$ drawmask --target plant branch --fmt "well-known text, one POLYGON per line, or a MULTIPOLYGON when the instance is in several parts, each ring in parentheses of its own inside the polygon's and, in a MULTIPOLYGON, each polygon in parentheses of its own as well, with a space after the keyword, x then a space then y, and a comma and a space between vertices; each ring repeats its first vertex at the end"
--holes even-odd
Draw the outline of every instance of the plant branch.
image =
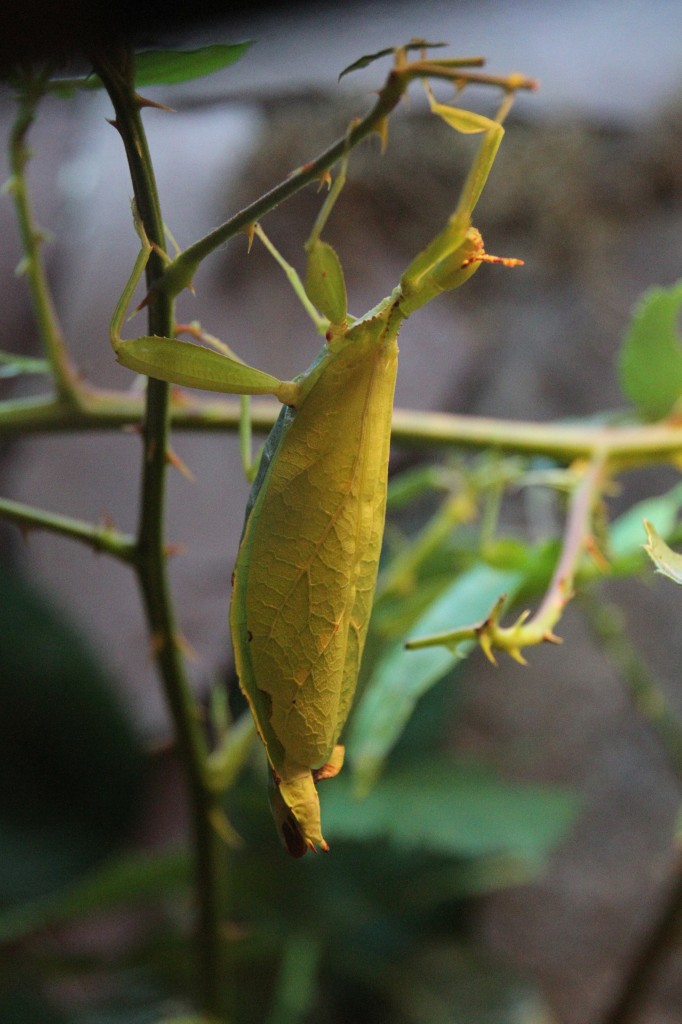
POLYGON ((489 660, 495 663, 494 650, 505 651, 518 662, 526 664, 521 649, 544 642, 559 643, 560 639, 554 633, 554 629, 573 593, 573 584, 578 567, 591 533, 591 525, 595 507, 603 489, 605 477, 605 463, 603 455, 596 455, 593 460, 574 470, 579 478, 571 496, 560 556, 545 594, 533 617, 526 611, 511 626, 505 627, 499 623, 506 599, 504 595, 500 597, 486 618, 481 622, 454 630, 409 641, 405 645, 408 650, 440 645, 454 650, 462 642, 478 642, 489 660))
POLYGON ((34 120, 37 105, 44 92, 46 79, 36 76, 27 76, 22 83, 18 101, 18 113, 10 133, 9 150, 11 176, 5 187, 13 200, 24 254, 20 266, 28 281, 33 310, 45 353, 49 361, 58 399, 67 404, 77 401, 78 375, 68 357, 42 259, 41 248, 44 238, 35 221, 29 199, 26 178, 26 168, 30 158, 27 137, 34 120))
POLYGON ((136 541, 134 537, 127 535, 108 525, 98 526, 82 520, 38 509, 34 507, 7 499, 0 498, 0 517, 15 524, 25 533, 35 528, 67 537, 82 542, 98 553, 106 553, 128 564, 134 564, 136 556, 136 541))
POLYGON ((682 725, 670 707, 660 686, 645 663, 632 642, 621 610, 601 593, 597 596, 592 588, 586 587, 580 590, 578 601, 588 623, 615 666, 627 688, 632 704, 656 733, 678 778, 682 783, 682 725))
MULTIPOLYGON (((221 960, 225 860, 222 841, 211 823, 219 802, 206 783, 207 744, 200 723, 199 711, 188 681, 168 583, 166 546, 164 541, 166 488, 170 421, 169 385, 150 378, 147 385, 145 412, 142 425, 143 461, 137 556, 137 570, 158 665, 175 727, 178 751, 188 783, 192 822, 198 903, 197 944, 201 1009, 209 1014, 223 1015, 224 973, 221 960)), ((164 229, 152 163, 140 114, 143 103, 135 93, 133 59, 129 52, 96 53, 94 63, 112 101, 116 115, 114 124, 121 135, 127 155, 137 211, 152 248, 146 270, 148 287, 163 271, 164 229)), ((148 326, 150 335, 174 336, 173 297, 157 291, 148 296, 148 326)))
MULTIPOLYGON (((458 447, 475 450, 488 449, 502 453, 544 456, 566 464, 578 459, 590 459, 598 451, 614 472, 662 462, 677 462, 682 455, 682 423, 663 421, 651 424, 603 425, 525 421, 397 408, 393 413, 392 441, 410 447, 458 447)), ((144 399, 141 394, 82 385, 77 409, 48 395, 0 402, 0 438, 34 433, 108 430, 139 426, 144 412, 144 399)), ((239 431, 242 406, 238 398, 204 399, 182 389, 172 389, 169 408, 172 426, 183 431, 239 431)), ((281 408, 278 402, 266 399, 251 402, 251 422, 254 432, 265 433, 271 429, 281 408)))
POLYGON ((404 63, 404 53, 398 52, 396 65, 389 74, 374 105, 367 115, 351 124, 347 132, 315 158, 290 174, 286 179, 184 250, 166 268, 162 276, 154 281, 154 288, 175 296, 190 284, 198 267, 205 258, 238 233, 248 231, 264 216, 310 183, 323 180, 329 169, 372 133, 377 133, 385 140, 387 119, 415 79, 435 78, 447 80, 461 90, 465 85, 473 83, 493 86, 511 92, 521 89, 536 89, 535 81, 519 75, 512 75, 506 78, 468 71, 451 63, 425 60, 404 63))

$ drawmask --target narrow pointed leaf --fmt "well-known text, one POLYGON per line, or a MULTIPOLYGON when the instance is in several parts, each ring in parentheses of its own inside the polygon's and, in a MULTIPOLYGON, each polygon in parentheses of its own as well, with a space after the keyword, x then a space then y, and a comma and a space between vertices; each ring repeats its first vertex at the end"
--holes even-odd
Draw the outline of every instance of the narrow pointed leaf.
POLYGON ((369 55, 365 55, 346 67, 339 75, 339 80, 348 74, 358 70, 364 69, 383 57, 394 54, 399 50, 409 51, 419 49, 423 49, 440 48, 449 45, 443 42, 432 43, 419 39, 414 39, 404 47, 388 47, 369 55))

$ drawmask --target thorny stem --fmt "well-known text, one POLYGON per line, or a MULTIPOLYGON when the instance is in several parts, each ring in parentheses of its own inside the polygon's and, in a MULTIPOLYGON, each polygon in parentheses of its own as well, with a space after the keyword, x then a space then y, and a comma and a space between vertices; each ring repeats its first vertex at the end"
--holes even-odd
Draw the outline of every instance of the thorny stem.
POLYGON ((596 504, 601 496, 605 480, 604 457, 598 454, 582 468, 580 481, 571 496, 560 557, 543 600, 534 617, 525 626, 530 627, 534 623, 551 631, 567 602, 573 596, 573 583, 579 563, 589 539, 592 520, 596 504))
MULTIPOLYGON (((605 469, 614 475, 625 469, 668 462, 677 462, 682 454, 682 429, 675 423, 611 427, 522 422, 462 415, 396 409, 393 416, 392 441, 406 447, 490 450, 502 453, 546 456, 561 462, 591 458, 594 451, 602 454, 605 469)), ((0 402, 0 436, 118 430, 137 427, 143 414, 144 398, 135 392, 98 389, 82 383, 77 407, 48 396, 0 402)), ((172 426, 177 430, 207 432, 239 432, 243 427, 240 398, 204 400, 176 388, 171 395, 170 412, 172 426)), ((281 407, 276 401, 252 401, 250 405, 250 426, 256 433, 266 433, 273 425, 281 407)), ((39 511, 40 525, 49 529, 52 516, 49 512, 39 511)), ((580 578, 587 581, 593 577, 588 565, 580 578)), ((28 528, 38 524, 30 515, 24 523, 28 528)), ((623 568, 615 563, 612 568, 617 575, 623 568)), ((12 514, 13 522, 23 521, 19 514, 12 514)))
MULTIPOLYGON (((143 466, 136 566, 154 646, 154 651, 175 726, 178 752, 187 776, 192 821, 198 902, 197 945, 201 1009, 222 1019, 224 1007, 224 976, 221 951, 222 941, 225 852, 210 819, 216 808, 216 797, 209 789, 206 778, 207 744, 200 725, 198 708, 187 678, 167 577, 167 558, 164 540, 167 457, 170 421, 169 388, 164 382, 149 379, 143 423, 143 466)), ((132 57, 127 53, 96 53, 93 63, 111 98, 116 115, 115 126, 123 139, 131 176, 137 210, 149 241, 159 249, 152 252, 147 267, 148 285, 162 273, 165 236, 153 169, 139 110, 143 103, 134 91, 132 57)), ((172 337, 174 332, 173 299, 161 293, 151 294, 148 306, 149 334, 172 337)))
MULTIPOLYGON (((673 420, 650 424, 601 425, 521 421, 439 412, 427 412, 399 408, 393 411, 392 441, 407 447, 455 447, 474 450, 489 449, 501 453, 548 457, 567 464, 577 459, 592 459, 595 453, 602 453, 605 461, 614 473, 640 466, 679 461, 682 454, 682 423, 673 420)), ((144 399, 134 392, 102 389, 81 382, 77 406, 46 396, 12 400, 0 403, 0 438, 36 433, 114 430, 138 426, 144 409, 144 399)), ((219 398, 204 400, 180 388, 171 392, 170 413, 172 427, 185 431, 239 431, 242 406, 237 398, 219 398)), ((251 402, 251 423, 254 432, 267 433, 275 422, 281 407, 277 401, 263 400, 251 402)))
POLYGON ((251 228, 258 220, 311 182, 322 180, 332 166, 347 155, 357 144, 374 132, 383 135, 388 117, 400 101, 411 82, 416 79, 439 78, 452 82, 460 89, 470 83, 493 85, 508 92, 536 88, 535 81, 516 74, 506 78, 450 67, 447 62, 423 60, 395 67, 378 95, 376 103, 366 116, 352 124, 346 133, 317 157, 296 170, 282 182, 190 246, 174 259, 161 278, 155 281, 155 288, 176 294, 191 281, 196 269, 205 258, 237 234, 251 228))
POLYGON ((137 550, 135 538, 124 534, 107 524, 99 526, 71 517, 51 512, 46 512, 18 502, 0 498, 0 517, 19 526, 23 532, 39 529, 58 534, 84 543, 94 551, 108 554, 125 563, 134 564, 137 550))
POLYGON ((561 553, 548 587, 539 607, 531 618, 525 612, 512 626, 504 627, 499 624, 499 617, 505 600, 501 597, 486 619, 482 622, 447 632, 418 638, 407 642, 405 647, 412 649, 441 645, 452 648, 463 642, 478 641, 490 661, 495 661, 494 650, 504 650, 523 664, 522 648, 544 642, 560 642, 553 631, 573 593, 573 583, 578 567, 591 533, 591 524, 595 506, 601 494, 605 479, 605 461, 602 454, 597 453, 592 461, 575 471, 580 474, 580 481, 572 493, 564 531, 561 553))
POLYGON ((74 402, 77 392, 77 374, 67 355, 61 330, 46 276, 41 250, 44 238, 35 221, 29 200, 26 179, 26 168, 30 158, 27 137, 35 116, 36 107, 43 94, 45 81, 38 76, 30 76, 23 83, 18 99, 18 113, 10 134, 9 152, 11 176, 5 187, 13 199, 24 255, 19 269, 27 276, 34 313, 44 348, 52 370, 52 376, 58 399, 68 405, 74 402))

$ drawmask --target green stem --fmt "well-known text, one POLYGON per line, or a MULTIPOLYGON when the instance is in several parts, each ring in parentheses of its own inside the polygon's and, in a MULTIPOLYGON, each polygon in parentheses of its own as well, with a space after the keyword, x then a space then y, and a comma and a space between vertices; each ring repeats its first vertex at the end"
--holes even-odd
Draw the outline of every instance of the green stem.
POLYGON ((128 564, 134 564, 137 550, 136 540, 108 525, 99 526, 71 517, 44 511, 22 503, 0 498, 0 517, 17 525, 23 531, 27 532, 32 529, 39 529, 81 541, 98 553, 106 553, 128 564))
MULTIPOLYGON (((169 389, 165 383, 150 378, 147 387, 146 404, 142 430, 143 460, 137 558, 137 569, 157 661, 175 727, 178 753, 185 771, 188 784, 193 834, 198 905, 197 942, 201 1010, 220 1018, 224 1009, 224 980, 221 960, 225 858, 221 840, 211 822, 218 800, 206 783, 207 744, 200 724, 199 710, 188 681, 170 594, 164 533, 170 414, 169 389)), ((130 53, 97 53, 94 63, 112 101, 116 115, 114 123, 122 137, 127 156, 137 210, 147 236, 153 247, 146 270, 148 286, 163 273, 165 236, 153 169, 140 114, 141 103, 133 88, 134 70, 130 53)), ((148 327, 150 335, 173 337, 174 328, 173 298, 157 291, 150 293, 148 305, 148 327)))
POLYGON ((537 83, 521 76, 506 78, 471 72, 442 62, 424 60, 393 68, 373 107, 365 117, 353 123, 345 134, 315 158, 295 171, 279 184, 225 222, 191 245, 172 261, 161 279, 155 282, 156 288, 176 294, 190 283, 198 267, 205 258, 237 234, 248 230, 264 216, 311 182, 322 180, 329 169, 372 133, 377 132, 382 135, 388 117, 400 101, 414 79, 438 78, 453 82, 460 88, 469 83, 489 85, 511 91, 518 89, 534 89, 537 83))
POLYGON ((43 236, 35 221, 29 200, 26 179, 26 168, 30 158, 27 137, 34 120, 37 105, 43 94, 45 82, 38 75, 26 78, 19 96, 18 113, 10 134, 9 151, 11 176, 6 188, 13 199, 24 256, 20 265, 28 280, 33 310, 46 355, 49 361, 58 398, 67 403, 77 402, 78 376, 67 355, 61 330, 49 287, 41 252, 43 236))
POLYGON ((568 511, 560 556, 539 607, 531 618, 526 611, 511 627, 500 626, 499 620, 506 598, 500 598, 484 621, 450 631, 408 641, 405 646, 412 650, 441 645, 452 648, 464 642, 478 641, 489 659, 494 662, 493 650, 504 650, 523 664, 522 648, 545 642, 561 642, 553 631, 573 593, 574 580, 591 530, 595 506, 602 493, 605 479, 605 463, 603 455, 595 454, 595 458, 580 470, 580 478, 572 494, 568 511))
MULTIPOLYGON (((612 426, 520 421, 437 412, 396 409, 393 416, 392 437, 394 442, 411 447, 457 447, 474 450, 489 449, 504 453, 547 457, 562 462, 592 458, 596 452, 602 453, 610 468, 615 471, 664 462, 676 462, 682 453, 682 426, 677 421, 612 426)), ((83 386, 77 408, 48 396, 0 402, 0 438, 34 433, 109 430, 139 425, 145 405, 141 396, 129 391, 116 391, 83 386)), ((202 399, 184 390, 180 397, 170 399, 170 416, 173 427, 182 430, 239 431, 241 408, 239 398, 202 399)), ((253 431, 266 433, 274 424, 281 407, 275 400, 252 402, 251 421, 253 431)))

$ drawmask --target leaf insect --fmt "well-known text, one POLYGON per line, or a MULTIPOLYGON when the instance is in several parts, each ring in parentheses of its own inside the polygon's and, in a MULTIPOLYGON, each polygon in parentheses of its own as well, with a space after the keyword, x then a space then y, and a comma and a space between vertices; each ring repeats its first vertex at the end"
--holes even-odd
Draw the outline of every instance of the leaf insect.
POLYGON ((390 436, 400 327, 408 316, 440 294, 463 284, 483 261, 514 266, 522 261, 489 256, 471 218, 504 133, 502 124, 518 88, 529 84, 519 76, 495 80, 506 92, 495 119, 437 101, 426 86, 431 110, 457 131, 483 136, 454 211, 443 230, 408 266, 393 293, 359 319, 348 314, 344 279, 338 255, 319 237, 343 184, 347 156, 307 241, 307 272, 305 286, 257 225, 254 231, 283 266, 326 343, 310 367, 292 381, 282 381, 242 362, 235 355, 175 339, 151 337, 122 341, 119 330, 150 247, 138 225, 144 246, 112 320, 111 339, 119 362, 130 369, 173 383, 238 395, 274 394, 284 406, 265 444, 249 499, 233 580, 230 620, 237 671, 272 770, 271 806, 280 835, 292 856, 328 846, 323 835, 316 782, 339 773, 345 752, 338 741, 352 703, 371 611, 384 526, 390 436))

